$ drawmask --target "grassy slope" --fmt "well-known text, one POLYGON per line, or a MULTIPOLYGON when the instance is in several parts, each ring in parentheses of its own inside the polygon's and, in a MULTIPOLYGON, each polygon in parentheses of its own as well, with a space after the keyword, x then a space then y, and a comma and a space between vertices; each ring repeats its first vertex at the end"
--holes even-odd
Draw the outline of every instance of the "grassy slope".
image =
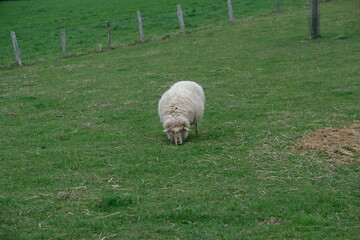
MULTIPOLYGON (((75 55, 97 50, 107 47, 107 41, 105 25, 105 21, 111 21, 112 46, 121 46, 131 44, 139 39, 136 16, 136 10, 140 10, 142 14, 146 39, 160 38, 169 34, 179 33, 179 26, 176 15, 176 4, 181 3, 183 8, 185 21, 188 31, 216 24, 222 21, 227 21, 227 12, 226 1, 222 0, 205 1, 201 0, 132 0, 130 5, 127 0, 109 0, 105 1, 93 0, 40 0, 36 1, 12 1, 0 2, 0 20, 1 24, 0 35, 0 45, 2 50, 0 56, 0 66, 7 66, 15 62, 9 31, 16 31, 23 62, 28 64, 53 58, 61 57, 60 29, 65 28, 67 37, 67 55, 75 55)), ((237 19, 260 14, 266 14, 274 10, 274 3, 267 0, 233 0, 234 11, 237 19)), ((283 8, 305 5, 306 0, 286 0, 281 2, 283 8)))
POLYGON ((324 126, 339 126, 359 121, 360 71, 359 47, 360 33, 358 24, 359 2, 348 0, 322 4, 322 39, 311 41, 306 40, 308 9, 300 9, 282 14, 243 20, 234 25, 225 25, 164 41, 154 41, 144 45, 97 54, 48 62, 23 68, 1 71, 1 128, 0 237, 6 239, 47 239, 55 237, 66 239, 167 239, 171 238, 190 239, 250 238, 263 239, 275 238, 354 239, 358 236, 359 208, 359 164, 337 165, 324 161, 320 155, 304 155, 291 148, 303 133, 324 126), (207 96, 206 114, 198 136, 191 135, 186 144, 177 147, 169 143, 162 132, 156 111, 157 101, 170 82, 191 78, 203 85, 207 96), (78 125, 89 121, 94 124, 85 128, 78 125))

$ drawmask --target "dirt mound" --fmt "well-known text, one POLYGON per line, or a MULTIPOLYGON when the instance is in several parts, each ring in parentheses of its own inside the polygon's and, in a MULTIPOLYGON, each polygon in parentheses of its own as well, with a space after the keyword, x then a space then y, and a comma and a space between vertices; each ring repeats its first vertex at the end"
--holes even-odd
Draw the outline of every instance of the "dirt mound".
POLYGON ((342 128, 338 128, 326 127, 310 133, 303 138, 298 146, 301 149, 310 151, 313 150, 319 150, 324 152, 331 160, 339 163, 352 162, 360 162, 360 124, 355 124, 342 128))

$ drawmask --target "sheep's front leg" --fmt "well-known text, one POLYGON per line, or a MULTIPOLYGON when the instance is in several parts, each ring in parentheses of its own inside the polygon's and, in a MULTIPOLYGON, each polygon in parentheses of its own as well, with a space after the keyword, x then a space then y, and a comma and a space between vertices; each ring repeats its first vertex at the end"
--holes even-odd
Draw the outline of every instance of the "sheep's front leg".
POLYGON ((195 129, 195 134, 198 135, 199 133, 197 124, 195 124, 196 130, 195 129))

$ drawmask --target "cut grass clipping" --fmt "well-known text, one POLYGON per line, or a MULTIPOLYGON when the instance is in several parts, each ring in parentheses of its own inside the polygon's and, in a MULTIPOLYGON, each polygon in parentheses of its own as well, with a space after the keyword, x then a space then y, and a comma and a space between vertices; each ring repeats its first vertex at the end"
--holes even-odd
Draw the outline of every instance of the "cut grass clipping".
POLYGON ((316 131, 311 133, 304 137, 299 145, 300 148, 306 150, 319 150, 324 152, 330 159, 332 161, 340 163, 351 162, 360 162, 360 124, 358 123, 352 125, 341 128, 334 128, 330 127, 322 128, 316 131))

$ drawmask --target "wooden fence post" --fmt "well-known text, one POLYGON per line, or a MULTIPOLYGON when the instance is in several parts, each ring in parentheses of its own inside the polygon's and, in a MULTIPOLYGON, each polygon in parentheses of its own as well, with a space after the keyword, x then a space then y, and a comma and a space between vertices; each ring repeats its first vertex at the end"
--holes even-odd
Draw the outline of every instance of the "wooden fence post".
POLYGON ((66 51, 66 40, 65 33, 65 29, 61 29, 61 37, 62 49, 62 53, 63 57, 66 57, 67 56, 66 51))
POLYGON ((185 26, 184 22, 183 17, 182 9, 180 4, 178 4, 177 7, 177 12, 178 18, 180 25, 181 29, 181 33, 183 33, 184 35, 185 31, 185 26))
POLYGON ((319 13, 318 4, 318 0, 312 0, 311 9, 311 24, 310 39, 315 39, 321 37, 320 35, 319 26, 319 13))
POLYGON ((140 42, 144 43, 142 42, 146 41, 144 39, 144 34, 142 20, 140 11, 137 11, 137 15, 139 27, 140 37, 140 42))
POLYGON ((22 64, 20 52, 17 41, 15 32, 13 31, 10 32, 10 33, 13 45, 15 57, 20 67, 21 65, 22 67, 22 64))
POLYGON ((107 33, 108 47, 108 49, 111 49, 111 41, 110 26, 109 21, 106 21, 107 33))
POLYGON ((235 19, 233 13, 232 5, 231 0, 227 0, 228 8, 229 18, 229 22, 231 23, 235 23, 235 19))
POLYGON ((280 0, 276 0, 276 13, 280 13, 280 0))

